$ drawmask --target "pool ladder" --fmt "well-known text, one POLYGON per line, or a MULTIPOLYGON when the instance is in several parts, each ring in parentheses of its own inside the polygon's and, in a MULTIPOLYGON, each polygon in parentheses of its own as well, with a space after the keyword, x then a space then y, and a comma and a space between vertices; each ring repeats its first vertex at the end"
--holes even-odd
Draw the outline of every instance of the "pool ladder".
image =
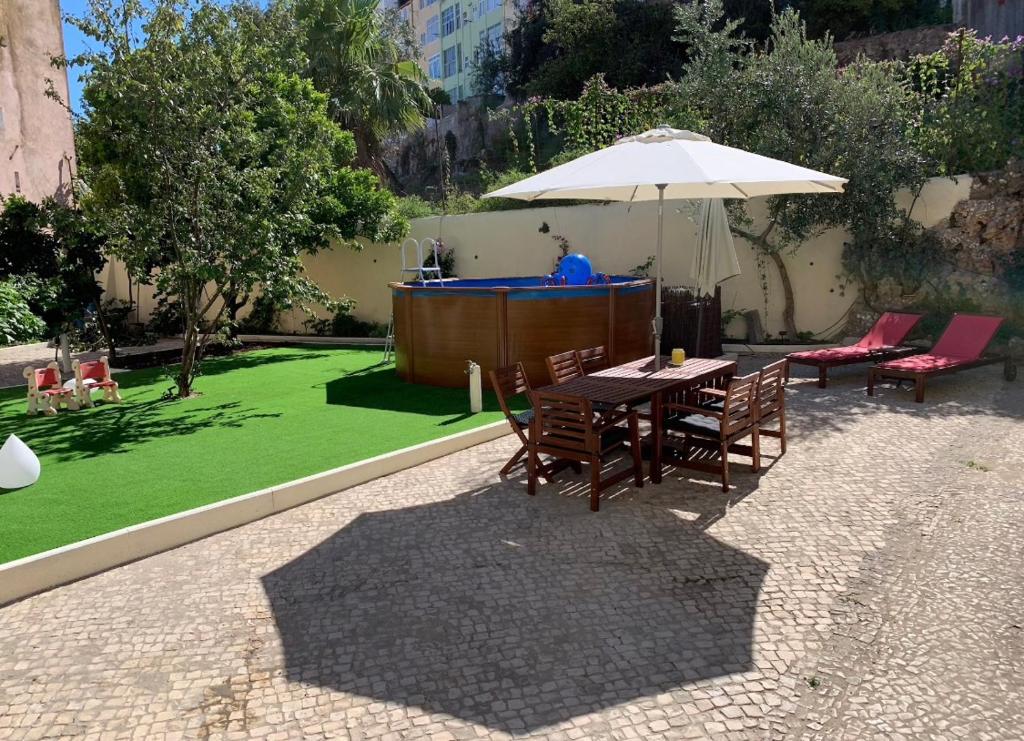
MULTIPOLYGON (((425 284, 432 279, 443 285, 444 280, 439 257, 438 242, 430 237, 419 240, 410 237, 405 239, 401 245, 402 268, 400 281, 404 281, 409 275, 415 275, 417 281, 425 284), (407 248, 410 244, 415 248, 416 262, 411 265, 407 258, 407 248), (429 266, 424 258, 433 256, 433 264, 429 266), (430 250, 429 254, 425 255, 426 249, 430 250)), ((394 314, 390 316, 384 352, 383 363, 388 363, 393 359, 395 338, 394 333, 395 329, 394 314)))

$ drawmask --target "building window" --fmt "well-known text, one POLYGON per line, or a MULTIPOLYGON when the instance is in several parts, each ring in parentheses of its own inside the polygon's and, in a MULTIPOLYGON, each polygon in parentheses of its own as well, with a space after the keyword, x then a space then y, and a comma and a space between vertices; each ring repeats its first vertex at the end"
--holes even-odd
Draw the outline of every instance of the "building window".
POLYGON ((430 57, 428 64, 428 73, 430 78, 435 79, 440 79, 442 76, 441 54, 437 54, 430 57))
POLYGON ((454 33, 457 29, 461 27, 461 19, 459 5, 460 4, 456 3, 452 6, 442 9, 441 14, 441 33, 442 37, 454 33))
POLYGON ((501 8, 504 0, 480 0, 485 6, 485 12, 488 13, 497 10, 501 8))
POLYGON ((446 91, 452 104, 456 104, 459 100, 459 94, 458 96, 459 87, 454 87, 446 91))
POLYGON ((458 53, 456 45, 443 51, 443 76, 447 78, 456 75, 458 71, 458 53))
POLYGON ((490 48, 496 52, 500 50, 502 46, 502 24, 498 23, 487 28, 486 35, 486 40, 490 48))
POLYGON ((425 45, 436 41, 439 37, 440 22, 437 14, 427 20, 425 33, 421 34, 421 45, 425 45))
POLYGON ((410 22, 410 10, 408 6, 404 6, 400 11, 400 16, 403 22, 408 23, 410 22))

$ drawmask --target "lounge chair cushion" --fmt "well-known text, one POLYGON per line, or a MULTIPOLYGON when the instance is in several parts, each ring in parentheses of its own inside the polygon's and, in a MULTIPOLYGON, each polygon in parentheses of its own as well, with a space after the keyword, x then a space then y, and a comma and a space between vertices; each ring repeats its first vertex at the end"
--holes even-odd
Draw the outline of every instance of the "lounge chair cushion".
POLYGON ((676 431, 684 432, 709 437, 718 438, 720 435, 720 427, 719 420, 709 416, 694 414, 681 417, 676 417, 668 419, 665 424, 666 428, 676 431))
POLYGON ((533 409, 528 409, 518 413, 516 413, 513 417, 517 425, 523 428, 528 428, 534 419, 534 413, 533 409))
POLYGON ((855 345, 799 352, 788 354, 789 359, 805 360, 817 362, 844 362, 861 358, 867 361, 882 348, 878 347, 873 348, 855 345))
POLYGON ((959 358, 932 354, 928 353, 881 363, 877 367, 886 370, 927 373, 947 369, 970 362, 971 358, 959 358))

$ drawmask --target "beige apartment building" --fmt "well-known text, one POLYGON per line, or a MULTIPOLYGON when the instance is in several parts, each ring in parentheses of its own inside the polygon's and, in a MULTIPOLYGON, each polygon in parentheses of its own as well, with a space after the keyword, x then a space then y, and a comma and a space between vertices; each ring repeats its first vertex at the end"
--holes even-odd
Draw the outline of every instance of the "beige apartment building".
POLYGON ((52 79, 56 90, 64 100, 68 100, 68 88, 66 71, 52 67, 50 57, 64 53, 63 38, 59 0, 0 0, 0 36, 4 40, 0 53, 0 195, 20 194, 36 202, 48 196, 67 198, 70 194, 72 168, 76 165, 71 115, 59 104, 45 95, 47 79, 52 79))
POLYGON ((431 86, 444 88, 454 103, 473 94, 472 83, 472 65, 478 51, 484 44, 496 48, 504 43, 504 34, 516 20, 516 0, 403 0, 398 7, 402 18, 412 26, 421 51, 419 59, 420 66, 428 76, 431 86))

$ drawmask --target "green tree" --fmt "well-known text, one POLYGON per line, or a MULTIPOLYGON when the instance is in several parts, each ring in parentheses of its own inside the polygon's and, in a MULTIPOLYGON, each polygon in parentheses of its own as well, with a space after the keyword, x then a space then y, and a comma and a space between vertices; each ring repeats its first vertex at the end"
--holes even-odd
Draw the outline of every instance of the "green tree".
POLYGON ((506 75, 510 92, 517 97, 536 95, 571 100, 580 94, 586 81, 602 73, 610 86, 620 89, 660 83, 679 73, 682 63, 682 46, 672 38, 672 3, 635 0, 543 0, 531 4, 521 16, 519 26, 508 38, 510 49, 506 75))
POLYGON ((1002 168, 1009 159, 1024 157, 1024 79, 1020 72, 1021 53, 1024 48, 1024 37, 1011 41, 994 42, 989 39, 979 39, 973 30, 961 29, 950 34, 942 48, 931 54, 917 56, 900 68, 913 90, 917 92, 919 124, 910 130, 911 137, 922 151, 931 158, 938 173, 951 175, 1002 168))
POLYGON ((905 29, 919 26, 952 22, 951 3, 946 0, 793 0, 788 4, 806 19, 809 34, 813 38, 823 38, 827 35, 842 40, 854 36, 861 36, 905 29))
POLYGON ((106 240, 95 232, 78 209, 62 204, 51 198, 38 205, 19 196, 9 196, 0 203, 0 281, 16 281, 21 299, 30 312, 38 318, 28 335, 38 335, 40 328, 52 338, 65 333, 83 320, 87 312, 95 312, 98 324, 112 355, 116 355, 116 345, 108 330, 102 306, 102 290, 95 278, 106 262, 103 252, 106 240))
POLYGON ((379 0, 299 0, 297 13, 304 29, 306 50, 309 60, 309 73, 318 89, 329 95, 330 111, 335 120, 355 135, 359 164, 371 168, 394 183, 396 178, 387 169, 382 156, 381 143, 392 135, 421 128, 424 122, 424 114, 434 109, 426 86, 426 77, 415 60, 416 53, 413 41, 406 35, 408 27, 393 13, 379 11, 379 0))
POLYGON ((78 125, 78 143, 85 189, 81 200, 85 213, 108 236, 108 252, 122 260, 135 278, 152 281, 161 294, 175 297, 182 315, 184 346, 175 384, 178 397, 190 396, 205 347, 221 323, 228 299, 258 291, 279 301, 322 302, 327 298, 303 274, 301 256, 327 247, 334 240, 350 242, 359 234, 380 242, 400 237, 405 224, 395 215, 393 195, 380 189, 374 173, 349 166, 355 155, 354 139, 330 119, 326 97, 302 76, 309 64, 289 6, 276 3, 265 11, 246 1, 224 7, 210 0, 188 3, 164 0, 144 4, 131 0, 91 0, 89 13, 74 23, 95 41, 99 50, 71 62, 90 64, 84 91, 85 118, 78 125), (138 43, 130 30, 145 25, 146 38, 138 43))
POLYGON ((895 202, 897 190, 919 188, 927 174, 924 160, 906 134, 915 117, 915 99, 888 65, 861 62, 839 72, 830 39, 810 40, 797 12, 786 9, 774 19, 766 51, 755 52, 741 40, 733 37, 737 22, 725 23, 722 0, 706 0, 698 6, 678 10, 679 34, 691 47, 691 58, 677 92, 676 112, 682 122, 702 121, 704 130, 714 141, 850 179, 842 195, 795 195, 769 198, 767 224, 756 232, 741 206, 732 230, 749 241, 777 268, 785 294, 784 322, 790 336, 796 337, 795 300, 783 256, 826 228, 845 228, 856 242, 867 242, 906 218, 895 202))

